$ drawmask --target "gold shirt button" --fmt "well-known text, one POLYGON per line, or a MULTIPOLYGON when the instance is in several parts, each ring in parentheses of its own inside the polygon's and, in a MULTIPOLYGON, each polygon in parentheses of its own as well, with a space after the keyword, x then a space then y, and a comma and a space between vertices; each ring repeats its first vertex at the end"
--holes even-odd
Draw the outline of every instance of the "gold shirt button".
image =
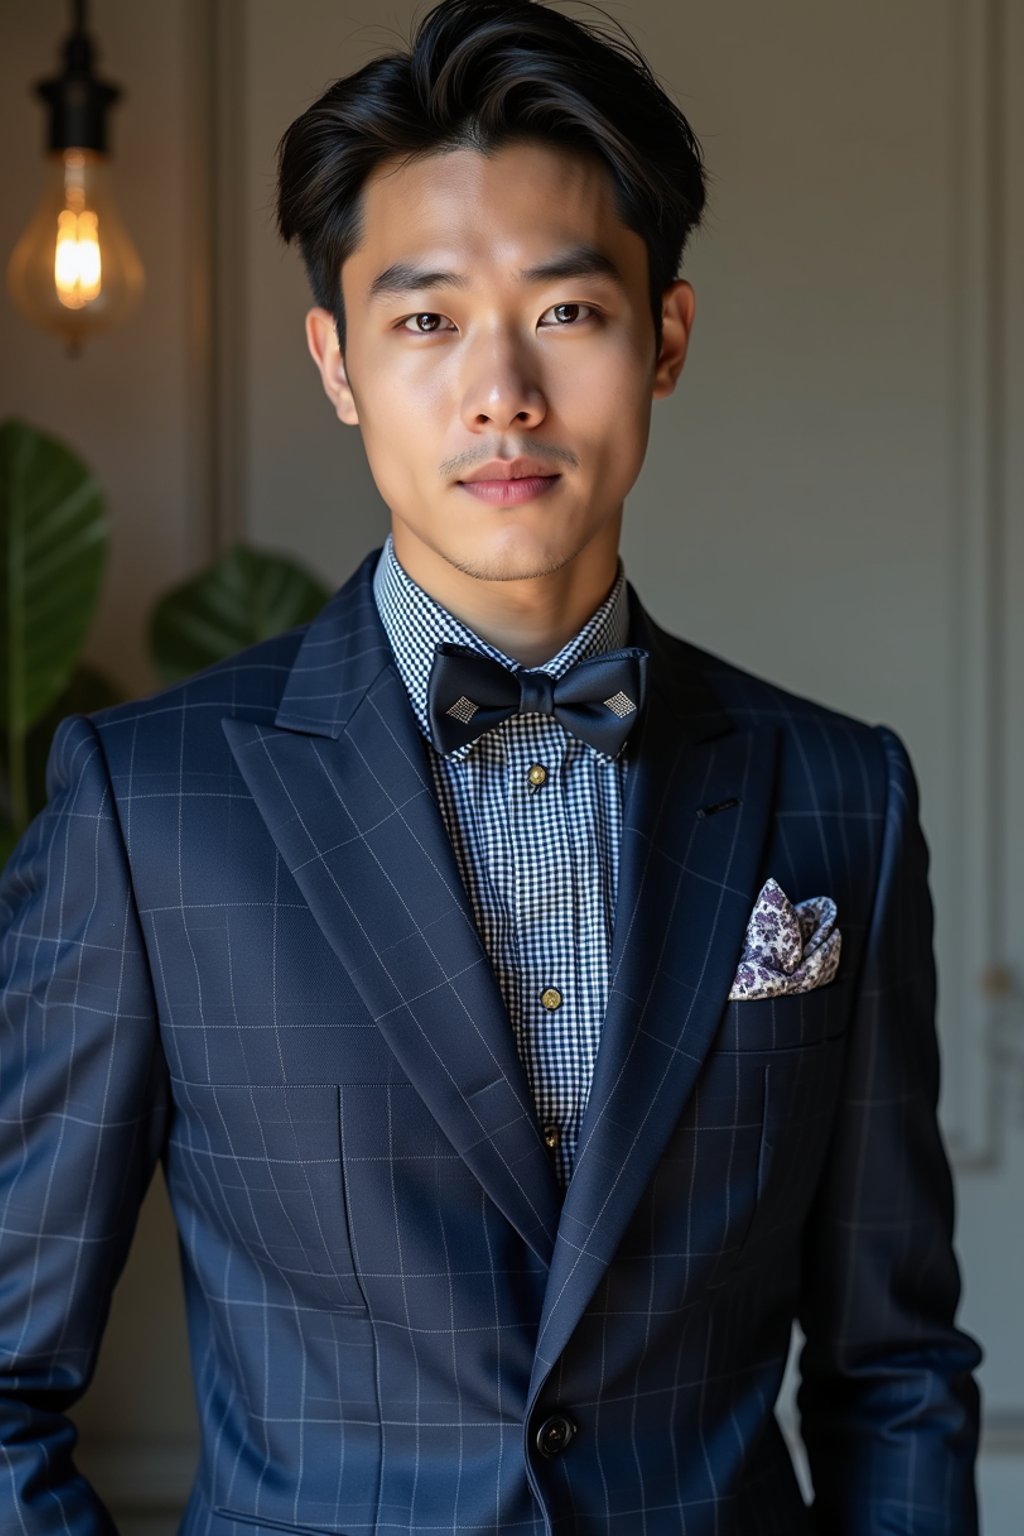
POLYGON ((552 1150, 556 1149, 559 1145, 561 1138, 561 1133, 559 1127, 554 1124, 549 1124, 544 1126, 543 1131, 543 1138, 547 1147, 552 1150))
POLYGON ((545 1008, 552 1011, 558 1008, 562 1002, 562 995, 558 989, 554 987, 548 987, 541 994, 541 1002, 545 1008))
POLYGON ((545 767, 541 764, 535 763, 530 766, 528 773, 528 779, 531 786, 538 787, 545 783, 548 775, 545 767))

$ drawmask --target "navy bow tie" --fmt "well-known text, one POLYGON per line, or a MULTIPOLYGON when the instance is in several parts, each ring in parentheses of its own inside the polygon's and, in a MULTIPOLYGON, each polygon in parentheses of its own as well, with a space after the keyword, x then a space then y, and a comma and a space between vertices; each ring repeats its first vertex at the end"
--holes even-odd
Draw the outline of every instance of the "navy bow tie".
POLYGON ((433 743, 442 755, 464 745, 512 715, 533 712, 554 716, 570 733, 612 757, 619 755, 643 702, 648 651, 634 646, 608 652, 577 662, 558 679, 541 670, 512 669, 470 647, 442 641, 436 647, 428 687, 428 711, 433 743))

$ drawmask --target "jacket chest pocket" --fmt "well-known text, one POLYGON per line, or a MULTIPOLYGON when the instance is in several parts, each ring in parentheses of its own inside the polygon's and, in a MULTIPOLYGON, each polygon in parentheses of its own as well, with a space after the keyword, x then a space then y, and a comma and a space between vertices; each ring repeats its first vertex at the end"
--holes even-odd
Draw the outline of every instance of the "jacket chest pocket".
POLYGON ((774 1052, 817 1045, 844 1033, 847 1027, 851 1004, 851 982, 841 972, 830 983, 808 991, 763 998, 735 1000, 727 1003, 716 1040, 716 1051, 741 1053, 774 1052))
POLYGON ((167 1150, 167 1182, 180 1229, 188 1245, 193 1265, 220 1294, 226 1285, 240 1301, 267 1293, 281 1304, 365 1310, 353 1268, 340 1145, 339 1087, 335 1084, 269 1085, 197 1084, 173 1080, 176 1109, 167 1150))

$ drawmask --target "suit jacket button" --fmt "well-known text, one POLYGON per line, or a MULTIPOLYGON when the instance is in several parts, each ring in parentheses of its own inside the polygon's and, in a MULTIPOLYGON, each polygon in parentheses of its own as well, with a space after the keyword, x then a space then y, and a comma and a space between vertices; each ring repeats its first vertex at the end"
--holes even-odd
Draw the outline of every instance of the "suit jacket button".
POLYGON ((542 1455, 549 1458, 561 1454, 568 1446, 577 1433, 577 1427, 565 1414, 555 1414, 546 1419, 538 1430, 535 1439, 536 1446, 542 1455))

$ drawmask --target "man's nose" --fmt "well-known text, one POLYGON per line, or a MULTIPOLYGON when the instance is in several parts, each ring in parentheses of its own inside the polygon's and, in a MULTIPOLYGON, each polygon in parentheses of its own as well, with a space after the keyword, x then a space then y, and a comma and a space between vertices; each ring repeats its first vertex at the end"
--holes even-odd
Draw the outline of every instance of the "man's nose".
POLYGON ((509 336, 489 336, 467 355, 462 406, 463 421, 469 428, 492 427, 497 430, 505 430, 513 425, 533 426, 542 421, 546 413, 546 402, 539 375, 537 359, 531 357, 529 349, 509 336))

